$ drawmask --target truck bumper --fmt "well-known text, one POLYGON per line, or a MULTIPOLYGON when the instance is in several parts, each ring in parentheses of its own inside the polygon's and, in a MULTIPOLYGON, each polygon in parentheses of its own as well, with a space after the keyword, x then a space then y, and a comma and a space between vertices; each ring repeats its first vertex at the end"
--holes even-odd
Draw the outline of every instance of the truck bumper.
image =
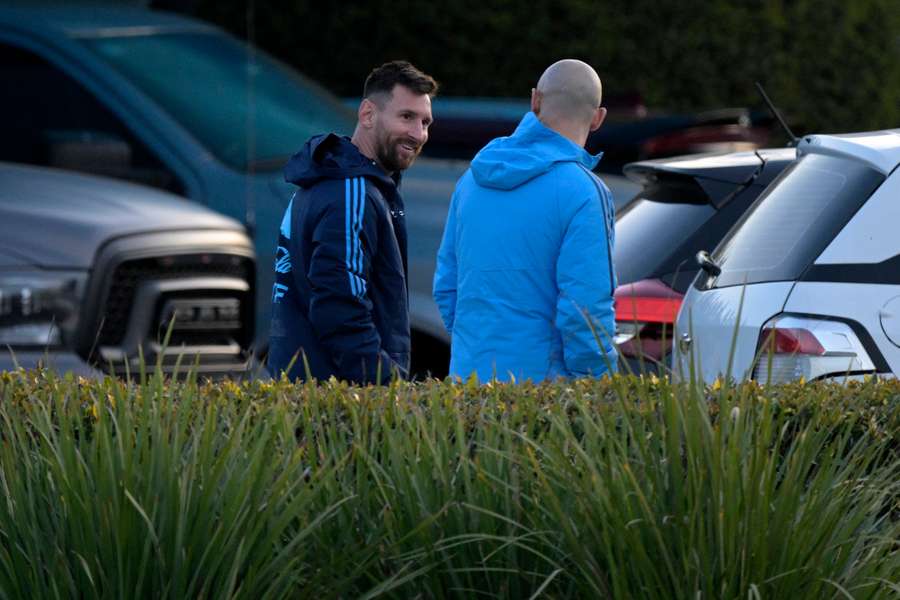
POLYGON ((0 371, 10 371, 22 368, 29 370, 42 367, 52 369, 61 374, 69 373, 90 378, 100 379, 104 378, 104 373, 93 367, 76 354, 65 350, 57 351, 23 351, 6 349, 0 350, 0 371))

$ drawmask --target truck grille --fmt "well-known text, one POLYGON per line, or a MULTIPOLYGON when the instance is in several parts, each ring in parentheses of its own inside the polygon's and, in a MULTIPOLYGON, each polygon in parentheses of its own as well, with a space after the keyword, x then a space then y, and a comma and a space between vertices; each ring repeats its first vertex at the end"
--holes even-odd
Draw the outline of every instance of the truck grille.
MULTIPOLYGON (((252 259, 237 255, 202 253, 136 259, 123 262, 116 266, 107 287, 108 291, 102 312, 102 323, 97 340, 97 346, 116 346, 121 344, 125 337, 139 286, 142 282, 173 280, 208 276, 233 278, 245 281, 253 281, 252 259)), ((160 306, 154 309, 159 327, 165 324, 158 322, 172 315, 162 315, 160 306)), ((151 331, 144 334, 156 337, 159 331, 151 331)), ((244 319, 253 319, 251 314, 244 319)))

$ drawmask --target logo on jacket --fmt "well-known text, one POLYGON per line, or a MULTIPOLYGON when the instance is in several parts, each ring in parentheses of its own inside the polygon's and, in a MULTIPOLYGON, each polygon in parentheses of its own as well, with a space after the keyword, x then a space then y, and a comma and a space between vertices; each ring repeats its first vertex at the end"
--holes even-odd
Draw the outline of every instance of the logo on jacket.
POLYGON ((273 284, 273 290, 272 299, 273 303, 277 303, 284 297, 287 290, 288 290, 288 286, 278 283, 273 284))
POLYGON ((276 251, 275 268, 276 273, 283 274, 291 272, 292 268, 289 251, 284 246, 278 246, 276 251))

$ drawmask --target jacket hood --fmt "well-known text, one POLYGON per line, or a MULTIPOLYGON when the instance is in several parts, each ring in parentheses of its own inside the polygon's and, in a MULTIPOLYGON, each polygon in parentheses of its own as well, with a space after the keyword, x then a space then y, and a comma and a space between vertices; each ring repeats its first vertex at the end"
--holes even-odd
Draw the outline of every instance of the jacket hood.
POLYGON ((307 188, 321 180, 364 176, 390 186, 395 186, 394 181, 372 160, 362 154, 349 138, 331 133, 312 137, 308 140, 301 150, 291 157, 284 169, 285 180, 296 185, 307 188))
POLYGON ((591 170, 596 166, 603 153, 594 156, 568 139, 542 124, 533 112, 528 112, 511 136, 498 138, 492 141, 479 152, 472 161, 471 168, 475 182, 484 187, 507 190, 513 189, 550 170, 559 162, 576 162, 591 170))

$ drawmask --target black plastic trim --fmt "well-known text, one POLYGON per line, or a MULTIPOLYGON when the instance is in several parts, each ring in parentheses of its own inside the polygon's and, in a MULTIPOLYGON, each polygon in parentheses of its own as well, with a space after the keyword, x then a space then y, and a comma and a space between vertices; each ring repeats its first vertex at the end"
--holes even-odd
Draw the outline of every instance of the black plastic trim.
POLYGON ((818 282, 900 285, 900 254, 879 263, 818 264, 812 264, 801 277, 800 281, 818 282))

